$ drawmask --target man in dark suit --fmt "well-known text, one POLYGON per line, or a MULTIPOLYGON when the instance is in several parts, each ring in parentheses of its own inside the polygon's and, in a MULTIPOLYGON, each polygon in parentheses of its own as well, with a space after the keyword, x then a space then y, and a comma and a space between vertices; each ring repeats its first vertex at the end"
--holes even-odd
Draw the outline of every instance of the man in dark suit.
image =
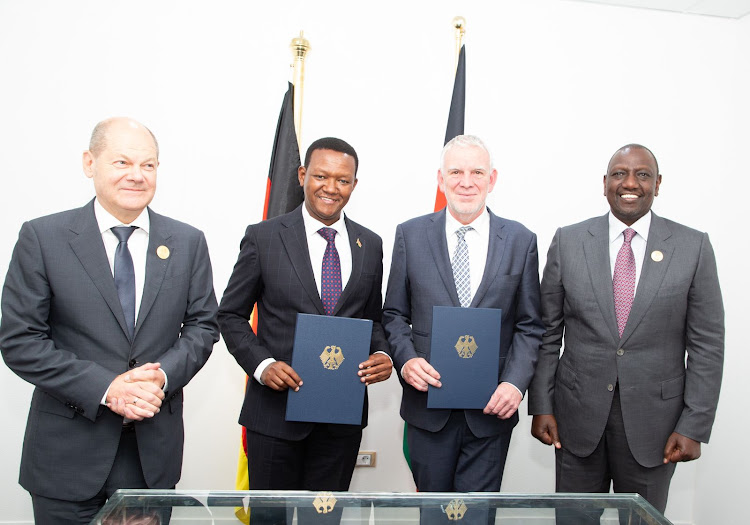
POLYGON ((22 225, 3 289, 0 346, 5 363, 19 376, 35 385, 21 459, 20 484, 31 493, 36 524, 87 523, 117 488, 173 488, 180 478, 183 446, 183 388, 205 363, 218 336, 211 267, 204 235, 197 229, 160 215, 147 208, 155 193, 159 150, 155 138, 145 126, 127 118, 112 118, 99 123, 93 131, 89 150, 83 153, 83 171, 94 183, 96 198, 84 207, 33 220, 22 225))
MULTIPOLYGON (((529 397, 529 412, 534 415, 531 433, 542 442, 556 447, 556 489, 560 492, 609 492, 611 482, 616 492, 639 493, 661 512, 665 510, 670 481, 677 462, 699 458, 701 443, 709 440, 720 390, 724 343, 724 311, 714 255, 707 235, 662 218, 650 211, 662 180, 654 154, 642 145, 631 144, 619 149, 610 160, 603 182, 611 213, 557 230, 550 247, 541 287, 543 312, 546 331, 529 397)), ((599 513, 571 517, 571 522, 599 521, 599 513)))
POLYGON ((519 223, 498 217, 486 208, 485 202, 497 179, 488 150, 478 137, 458 136, 444 146, 437 180, 447 199, 447 209, 398 225, 384 309, 383 322, 403 388, 401 415, 407 423, 407 436, 414 478, 418 491, 499 491, 512 430, 518 421, 517 409, 533 374, 543 330, 540 314, 536 236, 519 223), (458 410, 430 409, 426 408, 428 385, 440 388, 440 372, 430 364, 430 338, 434 306, 455 306, 502 309, 502 322, 498 386, 483 410, 458 410), (454 278, 455 260, 468 254, 469 283, 454 278))
MULTIPOLYGON (((361 425, 318 424, 285 421, 287 389, 304 389, 303 380, 291 366, 295 327, 298 313, 369 319, 374 322, 370 358, 359 365, 361 381, 368 385, 387 379, 391 372, 391 361, 387 354, 388 346, 381 326, 382 304, 382 242, 379 236, 344 216, 342 212, 357 184, 358 159, 355 150, 343 140, 325 137, 312 143, 298 172, 299 181, 304 190, 304 204, 290 213, 249 226, 241 243, 239 256, 219 308, 219 324, 228 349, 249 376, 245 400, 238 422, 247 429, 249 489, 264 489, 345 491, 349 487, 367 414, 366 397, 361 425), (332 296, 322 279, 327 251, 332 248, 340 262, 340 289, 332 296), (251 329, 248 320, 256 302, 259 317, 257 335, 251 329)), ((284 519, 278 516, 265 516, 269 522, 284 519)), ((254 508, 252 512, 258 518, 262 509, 254 508)), ((331 409, 335 411, 335 399, 330 399, 331 409)))

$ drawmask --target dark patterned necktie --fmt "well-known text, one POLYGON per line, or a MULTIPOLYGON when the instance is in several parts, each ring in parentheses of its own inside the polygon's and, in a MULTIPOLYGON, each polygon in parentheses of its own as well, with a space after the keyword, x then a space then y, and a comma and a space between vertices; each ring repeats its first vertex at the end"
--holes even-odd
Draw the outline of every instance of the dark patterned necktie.
POLYGON ((615 265, 613 277, 613 283, 615 307, 619 334, 621 338, 628 319, 634 298, 636 270, 634 254, 631 246, 631 242, 636 233, 634 229, 628 228, 623 231, 624 241, 617 255, 615 265))
POLYGON ((341 269, 339 255, 334 242, 337 231, 335 229, 323 227, 317 232, 328 242, 324 254, 322 263, 321 286, 321 297, 326 315, 332 315, 336 304, 341 294, 342 286, 341 269))
POLYGON ((115 251, 114 264, 114 279, 120 301, 123 311, 130 338, 133 338, 135 323, 135 284, 134 267, 131 255, 128 246, 128 240, 137 227, 114 227, 110 229, 118 239, 119 243, 115 251))

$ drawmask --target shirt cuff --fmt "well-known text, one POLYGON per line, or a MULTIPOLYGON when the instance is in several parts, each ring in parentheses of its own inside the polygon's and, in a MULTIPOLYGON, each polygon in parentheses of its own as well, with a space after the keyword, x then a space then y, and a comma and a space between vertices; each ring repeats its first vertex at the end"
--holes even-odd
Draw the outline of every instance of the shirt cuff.
POLYGON ((269 365, 277 361, 273 358, 267 358, 261 362, 255 370, 253 376, 256 380, 260 384, 265 386, 261 378, 262 373, 268 365, 269 365))
POLYGON ((162 389, 165 393, 168 389, 168 377, 165 371, 161 368, 157 369, 162 372, 164 376, 164 379, 165 381, 162 389))
POLYGON ((100 405, 102 405, 106 406, 106 401, 109 389, 109 385, 103 396, 101 400, 100 405))

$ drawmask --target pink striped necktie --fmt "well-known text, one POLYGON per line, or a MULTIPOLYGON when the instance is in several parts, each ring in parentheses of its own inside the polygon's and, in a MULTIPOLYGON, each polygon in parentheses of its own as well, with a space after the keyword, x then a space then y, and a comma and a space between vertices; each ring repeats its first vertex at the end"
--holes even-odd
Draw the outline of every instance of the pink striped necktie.
POLYGON ((613 279, 615 310, 617 321, 619 334, 621 338, 628 319, 634 298, 636 270, 634 253, 631 246, 631 242, 636 233, 634 229, 628 228, 623 231, 624 240, 616 258, 613 279))

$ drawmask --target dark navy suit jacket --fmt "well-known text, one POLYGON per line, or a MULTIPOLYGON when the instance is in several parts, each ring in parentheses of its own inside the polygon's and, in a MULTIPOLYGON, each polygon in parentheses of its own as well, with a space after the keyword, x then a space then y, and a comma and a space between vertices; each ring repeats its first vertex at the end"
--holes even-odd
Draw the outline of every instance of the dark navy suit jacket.
MULTIPOLYGON (((447 423, 451 410, 427 409, 427 393, 416 390, 400 378, 400 370, 409 359, 423 357, 429 362, 433 306, 460 306, 454 281, 445 232, 446 210, 409 220, 397 227, 392 263, 384 308, 383 323, 391 348, 394 366, 404 387, 400 413, 405 421, 425 430, 438 431, 447 423)), ((502 308, 502 322, 498 382, 510 382, 524 393, 533 375, 543 331, 541 316, 536 236, 520 223, 501 218, 490 212, 490 231, 487 261, 480 285, 470 307, 502 308)), ((511 431, 518 421, 518 414, 506 420, 483 414, 481 410, 465 410, 466 418, 471 431, 479 438, 511 431)))

